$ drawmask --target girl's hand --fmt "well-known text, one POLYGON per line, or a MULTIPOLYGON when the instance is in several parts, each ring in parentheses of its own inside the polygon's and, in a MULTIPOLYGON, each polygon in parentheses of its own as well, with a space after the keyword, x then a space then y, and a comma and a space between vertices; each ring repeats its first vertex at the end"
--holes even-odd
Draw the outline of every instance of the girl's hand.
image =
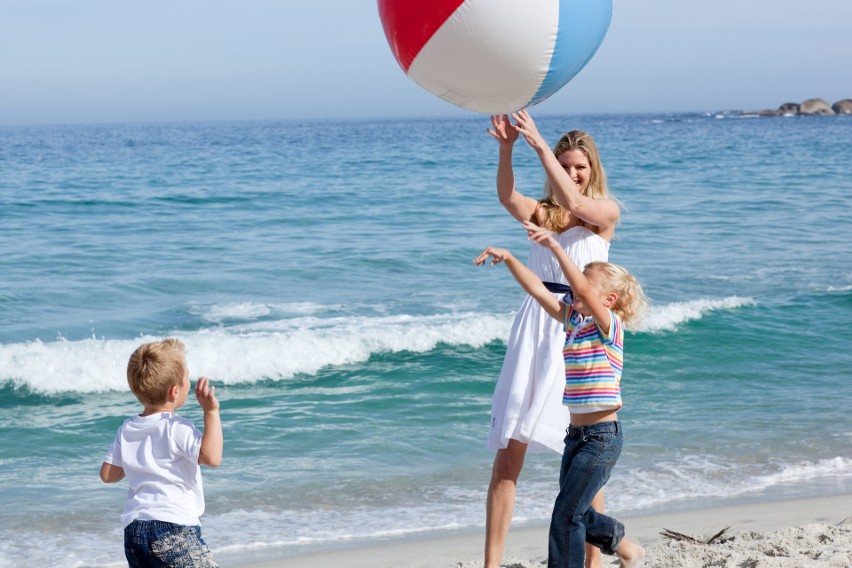
POLYGON ((489 265, 493 266, 512 257, 511 253, 504 249, 493 247, 488 247, 479 255, 474 260, 474 265, 480 266, 486 263, 489 258, 493 259, 489 265))
POLYGON ((498 140, 501 146, 512 146, 520 135, 515 125, 511 125, 508 115, 491 115, 492 128, 487 129, 488 133, 498 140))
POLYGON ((527 111, 523 110, 511 114, 517 123, 514 126, 520 134, 522 134, 529 145, 535 149, 548 149, 547 143, 539 132, 532 118, 527 111))
POLYGON ((219 403, 215 396, 215 388, 209 384, 209 379, 204 377, 200 377, 197 382, 195 388, 195 394, 200 406, 205 411, 219 410, 219 403))
POLYGON ((552 250, 561 248, 558 242, 553 236, 552 232, 529 221, 524 221, 523 226, 527 231, 529 240, 531 240, 544 247, 552 250))

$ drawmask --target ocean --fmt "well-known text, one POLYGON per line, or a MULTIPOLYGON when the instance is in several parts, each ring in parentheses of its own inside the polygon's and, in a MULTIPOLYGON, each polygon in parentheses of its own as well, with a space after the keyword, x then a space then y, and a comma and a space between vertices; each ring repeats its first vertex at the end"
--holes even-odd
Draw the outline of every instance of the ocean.
MULTIPOLYGON (((475 267, 471 260, 487 245, 503 246, 526 258, 527 236, 498 203, 494 185, 498 145, 486 132, 488 117, 128 124, 0 127, 0 567, 100 567, 125 565, 119 521, 127 484, 101 484, 97 471, 120 423, 140 408, 125 382, 128 355, 142 342, 173 335, 186 343, 191 379, 207 375, 218 389, 225 439, 223 466, 203 471, 207 508, 202 520, 204 537, 222 562, 460 531, 483 531, 485 496, 493 453, 485 449, 492 393, 521 291, 504 267, 475 267)), ((626 336, 624 386, 625 449, 607 488, 607 509, 618 516, 699 508, 708 504, 848 493, 852 488, 852 169, 852 116, 747 118, 727 113, 536 116, 541 131, 552 144, 564 130, 583 128, 596 138, 613 192, 624 207, 609 259, 629 268, 642 282, 654 306, 643 327, 626 336)), ((530 453, 518 487, 515 525, 547 522, 558 481, 559 455, 530 453)), ((519 190, 539 197, 544 175, 534 154, 521 139, 514 158, 519 190)), ((192 396, 181 413, 201 425, 199 407, 192 396)))

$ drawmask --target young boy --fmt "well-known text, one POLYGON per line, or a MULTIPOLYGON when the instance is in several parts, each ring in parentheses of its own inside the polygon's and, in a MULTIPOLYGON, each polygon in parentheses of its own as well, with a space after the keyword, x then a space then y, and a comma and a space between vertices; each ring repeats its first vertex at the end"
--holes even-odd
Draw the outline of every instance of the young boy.
POLYGON ((100 478, 107 483, 115 483, 126 477, 129 485, 128 497, 122 514, 125 554, 131 568, 160 566, 213 567, 219 566, 201 536, 200 517, 205 508, 200 465, 216 467, 222 462, 223 436, 215 390, 203 376, 196 382, 195 395, 204 413, 203 434, 188 420, 174 413, 186 402, 191 387, 182 342, 176 339, 142 344, 131 356, 126 370, 129 387, 145 409, 141 413, 126 420, 120 428, 100 470, 100 478))

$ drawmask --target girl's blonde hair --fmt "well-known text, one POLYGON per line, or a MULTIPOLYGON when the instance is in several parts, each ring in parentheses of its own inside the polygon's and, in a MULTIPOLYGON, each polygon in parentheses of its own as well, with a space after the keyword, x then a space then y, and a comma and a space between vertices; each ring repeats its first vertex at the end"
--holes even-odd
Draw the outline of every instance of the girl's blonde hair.
MULTIPOLYGON (((590 165, 590 175, 588 185, 580 192, 585 196, 596 199, 613 199, 608 188, 606 175, 602 165, 597 147, 591 135, 579 130, 573 130, 564 134, 554 146, 553 153, 557 158, 566 151, 578 149, 584 154, 590 165)), ((544 219, 542 225, 549 230, 556 232, 563 232, 567 226, 564 214, 565 210, 559 205, 554 196, 552 188, 548 179, 545 179, 543 196, 539 201, 542 205, 544 213, 544 219)), ((591 227, 588 223, 580 221, 580 226, 591 227)))
POLYGON ((154 406, 164 404, 167 400, 169 390, 174 386, 182 385, 187 372, 187 368, 184 355, 185 345, 178 339, 169 338, 159 341, 144 344, 138 347, 130 357, 127 368, 127 379, 131 390, 143 404, 154 406))
POLYGON ((635 329, 641 319, 648 310, 649 304, 641 285, 635 277, 623 267, 612 263, 596 261, 588 263, 585 267, 584 272, 589 273, 594 273, 599 276, 602 287, 607 292, 616 292, 617 299, 611 310, 621 319, 625 329, 635 329))

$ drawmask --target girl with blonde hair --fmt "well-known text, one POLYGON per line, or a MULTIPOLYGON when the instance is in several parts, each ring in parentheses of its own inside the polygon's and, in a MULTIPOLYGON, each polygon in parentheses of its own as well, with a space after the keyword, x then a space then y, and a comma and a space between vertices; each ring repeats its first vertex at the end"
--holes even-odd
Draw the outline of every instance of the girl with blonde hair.
POLYGON ((625 529, 619 521, 605 515, 593 505, 593 499, 606 483, 623 447, 623 429, 616 412, 622 407, 621 388, 624 348, 624 329, 635 325, 646 309, 647 303, 642 287, 625 268, 606 262, 591 262, 581 271, 550 232, 529 222, 524 222, 530 239, 552 252, 572 289, 572 295, 562 300, 555 298, 537 275, 504 249, 489 247, 473 261, 478 265, 485 264, 490 257, 492 266, 502 261, 521 285, 549 316, 562 325, 564 376, 562 383, 562 404, 570 410, 570 421, 564 440, 564 449, 559 478, 559 492, 555 500, 549 535, 548 568, 583 568, 586 562, 586 550, 589 545, 620 557, 620 568, 633 568, 640 564, 645 554, 644 549, 624 537, 625 529))

